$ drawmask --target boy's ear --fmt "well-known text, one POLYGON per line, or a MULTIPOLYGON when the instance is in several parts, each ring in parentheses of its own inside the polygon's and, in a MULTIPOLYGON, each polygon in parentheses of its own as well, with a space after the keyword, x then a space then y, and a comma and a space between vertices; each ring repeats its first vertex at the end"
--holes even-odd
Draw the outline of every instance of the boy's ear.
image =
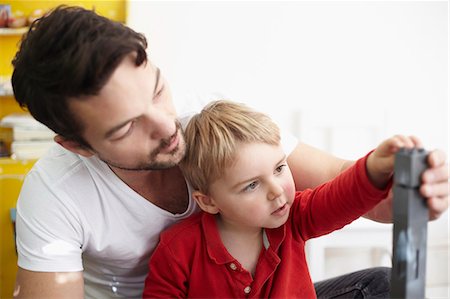
POLYGON ((193 197, 202 210, 211 214, 217 214, 219 211, 218 207, 216 206, 214 201, 213 198, 200 192, 201 191, 194 191, 192 194, 193 197))
POLYGON ((77 142, 72 140, 69 140, 60 135, 56 135, 54 138, 54 141, 59 144, 66 149, 72 152, 80 155, 85 157, 89 157, 95 154, 92 150, 88 149, 77 142))

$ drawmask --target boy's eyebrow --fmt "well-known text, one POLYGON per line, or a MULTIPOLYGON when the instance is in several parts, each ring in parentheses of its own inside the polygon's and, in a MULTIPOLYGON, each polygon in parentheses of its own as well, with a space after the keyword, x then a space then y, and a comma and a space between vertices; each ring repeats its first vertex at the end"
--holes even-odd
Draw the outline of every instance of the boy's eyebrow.
MULTIPOLYGON (((239 186, 255 180, 259 177, 257 176, 250 178, 237 183, 232 186, 233 189, 238 188, 239 186)), ((283 156, 275 165, 279 165, 280 164, 287 159, 287 157, 285 153, 283 156)))

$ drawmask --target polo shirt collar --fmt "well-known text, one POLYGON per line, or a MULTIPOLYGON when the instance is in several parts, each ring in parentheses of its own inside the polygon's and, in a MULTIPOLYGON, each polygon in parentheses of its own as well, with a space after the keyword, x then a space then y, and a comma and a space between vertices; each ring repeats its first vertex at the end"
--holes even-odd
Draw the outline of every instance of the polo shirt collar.
MULTIPOLYGON (((211 213, 202 212, 201 224, 206 241, 206 246, 209 257, 213 260, 218 264, 224 264, 236 261, 229 253, 225 247, 220 237, 216 220, 216 215, 210 214, 211 213)), ((265 233, 263 236, 263 244, 265 249, 268 250, 269 243, 272 251, 277 252, 279 248, 285 237, 286 223, 280 227, 273 229, 264 229, 265 233)))
POLYGON ((269 229, 265 229, 265 230, 267 237, 268 242, 270 245, 271 249, 275 252, 277 252, 280 246, 284 240, 285 239, 286 229, 286 225, 288 225, 287 221, 286 223, 281 226, 277 228, 269 229))
POLYGON ((229 253, 224 246, 220 237, 216 220, 216 215, 205 212, 201 212, 203 213, 201 220, 201 224, 206 241, 206 246, 209 257, 213 260, 218 264, 224 264, 232 262, 235 260, 229 253))

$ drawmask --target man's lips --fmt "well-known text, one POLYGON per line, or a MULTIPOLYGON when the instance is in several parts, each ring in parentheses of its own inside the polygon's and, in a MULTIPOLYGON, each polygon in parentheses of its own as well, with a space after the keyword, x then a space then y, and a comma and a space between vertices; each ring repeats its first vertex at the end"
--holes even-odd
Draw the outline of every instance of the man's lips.
POLYGON ((178 145, 179 141, 179 139, 178 130, 177 133, 172 136, 165 145, 166 146, 161 147, 160 152, 161 153, 170 153, 174 150, 175 150, 178 145))

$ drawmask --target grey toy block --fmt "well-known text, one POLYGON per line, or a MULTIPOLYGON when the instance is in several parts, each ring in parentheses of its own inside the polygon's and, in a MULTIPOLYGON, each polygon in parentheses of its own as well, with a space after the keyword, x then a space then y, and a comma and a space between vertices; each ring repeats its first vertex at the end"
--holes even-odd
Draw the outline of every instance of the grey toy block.
POLYGON ((427 167, 427 152, 423 149, 402 149, 396 154, 395 163, 394 180, 395 184, 410 187, 419 187, 421 183, 421 175, 427 167))
POLYGON ((423 150, 403 150, 396 154, 395 162, 393 194, 394 194, 393 209, 394 230, 393 235, 393 262, 391 276, 391 298, 404 298, 408 299, 425 298, 425 289, 427 237, 428 208, 425 199, 421 196, 419 191, 420 179, 421 174, 427 167, 427 153, 423 150))

